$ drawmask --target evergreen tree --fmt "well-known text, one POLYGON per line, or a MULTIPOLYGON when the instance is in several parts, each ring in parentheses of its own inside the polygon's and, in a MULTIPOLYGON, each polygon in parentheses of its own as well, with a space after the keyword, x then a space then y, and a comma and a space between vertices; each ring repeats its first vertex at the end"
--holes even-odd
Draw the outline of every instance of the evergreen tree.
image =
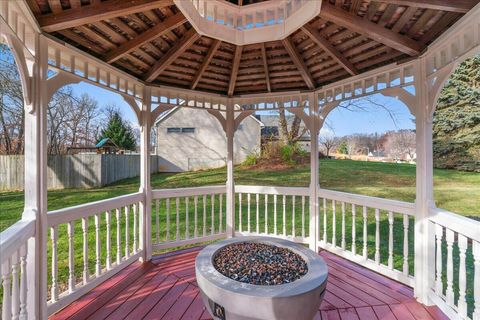
POLYGON ((434 162, 435 167, 444 168, 452 168, 471 171, 480 171, 480 55, 470 58, 461 63, 446 83, 441 93, 437 103, 437 107, 434 115, 433 132, 433 140, 434 162))
POLYGON ((109 138, 113 142, 120 148, 127 150, 135 150, 136 146, 136 143, 134 135, 133 130, 130 125, 123 120, 119 112, 115 110, 115 112, 110 113, 107 125, 103 130, 102 128, 98 141, 99 141, 105 138, 109 138))

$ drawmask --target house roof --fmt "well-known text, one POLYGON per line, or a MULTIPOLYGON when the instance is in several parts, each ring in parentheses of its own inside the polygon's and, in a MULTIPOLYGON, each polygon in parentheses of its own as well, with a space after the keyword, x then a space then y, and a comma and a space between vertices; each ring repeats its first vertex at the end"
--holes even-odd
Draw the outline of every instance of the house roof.
MULTIPOLYGON (((159 124, 167 119, 179 110, 181 109, 181 106, 177 106, 161 114, 157 119, 154 124, 154 126, 158 126, 159 124)), ((251 118, 255 120, 260 126, 260 127, 264 127, 265 125, 261 120, 257 119, 254 115, 250 115, 249 118, 251 118)), ((198 111, 203 112, 206 110, 198 110, 192 109, 192 112, 198 111)))
MULTIPOLYGON (((283 39, 239 46, 199 34, 192 26, 172 0, 105 1, 89 0, 27 0, 28 4, 44 31, 146 82, 236 96, 245 94, 314 89, 390 63, 403 61, 421 54, 423 50, 476 4, 479 0, 448 1, 423 0, 419 1, 395 0, 323 0, 319 14, 283 39)), ((229 0, 238 6, 243 3, 250 7, 259 0, 229 0)))

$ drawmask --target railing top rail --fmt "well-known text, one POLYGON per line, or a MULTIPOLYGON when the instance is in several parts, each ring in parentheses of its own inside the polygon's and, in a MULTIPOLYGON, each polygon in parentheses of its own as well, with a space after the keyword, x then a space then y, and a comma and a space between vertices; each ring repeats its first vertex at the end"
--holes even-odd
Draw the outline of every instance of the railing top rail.
POLYGON ((136 202, 142 201, 144 198, 143 192, 134 193, 125 195, 108 199, 70 207, 48 212, 47 218, 49 227, 50 227, 64 223, 90 216, 95 213, 99 213, 129 205, 136 202))
POLYGON ((35 220, 20 220, 8 228, 4 231, 0 233, 0 265, 4 263, 7 259, 11 257, 13 253, 26 243, 28 239, 35 235, 35 220))
POLYGON ((361 206, 365 206, 373 208, 395 212, 410 215, 415 215, 415 204, 401 201, 368 196, 348 193, 344 192, 337 191, 324 189, 318 189, 318 196, 323 198, 350 203, 361 206))
POLYGON ((309 195, 309 187, 292 187, 270 186, 264 186, 242 185, 235 185, 235 193, 253 193, 277 195, 305 196, 309 195))
POLYGON ((470 239, 480 242, 480 222, 454 213, 440 208, 431 208, 431 214, 430 221, 441 226, 463 235, 470 239))
POLYGON ((194 196, 212 194, 221 194, 226 193, 226 185, 215 185, 213 186, 194 187, 182 188, 160 189, 152 190, 152 195, 154 199, 169 198, 175 197, 190 196, 194 196))

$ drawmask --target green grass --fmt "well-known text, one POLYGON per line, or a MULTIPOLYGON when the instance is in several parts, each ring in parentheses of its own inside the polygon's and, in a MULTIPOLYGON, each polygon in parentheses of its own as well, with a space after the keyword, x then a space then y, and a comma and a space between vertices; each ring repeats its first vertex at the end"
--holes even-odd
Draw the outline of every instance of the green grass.
MULTIPOLYGON (((323 188, 411 202, 415 201, 415 165, 351 161, 347 160, 321 160, 320 165, 320 184, 323 188)), ((480 174, 460 172, 449 170, 435 170, 435 194, 437 206, 466 216, 480 218, 480 174)), ((53 210, 136 192, 139 185, 139 178, 134 178, 121 181, 106 187, 94 189, 76 189, 52 190, 48 192, 48 209, 53 210)), ((308 186, 310 179, 309 167, 302 167, 281 171, 266 171, 248 170, 241 167, 235 167, 235 180, 236 184, 287 186, 308 186)), ((174 188, 224 184, 226 179, 226 168, 212 170, 171 174, 152 174, 152 188, 174 188)), ((0 193, 1 231, 20 218, 23 207, 23 192, 6 192, 0 193)), ((58 227, 58 279, 62 292, 68 279, 68 244, 66 224, 58 227)), ((83 238, 81 221, 76 221, 74 230, 75 272, 78 281, 82 278, 83 260, 83 238)), ((403 224, 401 215, 396 215, 394 222, 394 267, 402 270, 403 236, 403 224)), ((380 244, 381 262, 386 264, 388 255, 388 213, 382 211, 380 222, 381 246, 380 244)), ((94 273, 95 257, 95 229, 94 218, 90 216, 88 233, 89 261, 90 272, 94 273)), ((368 256, 373 259, 375 252, 375 213, 371 208, 368 212, 368 256)), ((166 239, 166 204, 163 199, 159 204, 159 234, 161 241, 166 239)), ((357 236, 355 244, 357 253, 361 255, 363 244, 361 208, 357 208, 356 223, 357 236)), ((351 205, 346 204, 346 236, 347 250, 352 246, 352 229, 351 205)), ((186 229, 185 218, 186 212, 184 199, 180 199, 179 211, 180 219, 178 227, 180 239, 185 236, 186 229)), ((102 249, 101 256, 102 267, 105 267, 105 249, 106 233, 105 214, 102 212, 100 227, 102 249)), ((330 242, 333 235, 333 221, 332 202, 327 203, 327 236, 330 242)), ((409 273, 413 274, 413 219, 410 219, 409 238, 409 273)), ((116 218, 113 211, 111 215, 112 248, 111 259, 115 262, 116 252, 116 218)), ((177 226, 175 220, 175 201, 170 202, 170 239, 175 239, 177 226)), ((292 207, 291 198, 287 197, 285 226, 289 234, 292 229, 292 207)), ((205 227, 207 236, 211 231, 211 198, 207 196, 205 204, 206 208, 205 227)), ((341 204, 336 204, 336 233, 337 245, 341 244, 341 204)), ((283 198, 279 196, 277 206, 278 215, 277 222, 278 233, 282 233, 283 225, 283 198)), ((299 210, 302 199, 296 197, 295 233, 301 235, 301 215, 299 210)), ((260 230, 264 231, 264 195, 259 196, 259 220, 260 230)), ((188 214, 190 222, 188 230, 191 237, 194 233, 193 217, 194 213, 193 198, 190 198, 188 214)), ((198 234, 203 235, 203 198, 199 197, 198 234)), ((273 233, 273 197, 268 198, 268 220, 269 231, 273 233)), ((242 229, 247 230, 247 201, 244 195, 242 203, 242 229)), ((256 205, 254 195, 251 200, 251 229, 255 231, 256 221, 256 205)), ((121 251, 125 250, 124 236, 126 227, 123 211, 119 223, 122 236, 121 251)), ((133 244, 133 219, 130 215, 129 227, 130 251, 133 244)), ((152 237, 156 239, 155 210, 153 210, 152 223, 152 237)), ((320 218, 320 236, 323 236, 323 207, 320 218)), ((225 197, 223 197, 223 215, 222 224, 225 229, 225 197)), ((218 209, 213 221, 218 231, 218 209)), ((215 208, 219 208, 220 203, 217 195, 214 202, 215 208)), ((308 218, 305 218, 305 229, 308 236, 308 218)), ((308 199, 305 200, 306 216, 308 216, 308 199)), ((48 253, 50 258, 51 245, 49 240, 48 253)), ((468 269, 468 278, 472 278, 472 273, 468 269)), ((469 251, 466 257, 471 260, 469 251)), ((240 205, 237 201, 237 212, 240 205)), ((238 213, 236 219, 239 225, 238 213)))

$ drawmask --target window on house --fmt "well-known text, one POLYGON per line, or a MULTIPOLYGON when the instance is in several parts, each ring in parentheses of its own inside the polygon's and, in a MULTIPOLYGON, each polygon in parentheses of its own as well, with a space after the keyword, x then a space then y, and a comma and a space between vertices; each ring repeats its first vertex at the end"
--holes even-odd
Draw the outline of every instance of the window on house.
POLYGON ((167 133, 179 133, 181 132, 181 128, 173 127, 169 127, 171 128, 167 128, 167 133))
POLYGON ((193 133, 195 132, 195 128, 192 128, 188 127, 186 128, 182 128, 182 133, 193 133))

